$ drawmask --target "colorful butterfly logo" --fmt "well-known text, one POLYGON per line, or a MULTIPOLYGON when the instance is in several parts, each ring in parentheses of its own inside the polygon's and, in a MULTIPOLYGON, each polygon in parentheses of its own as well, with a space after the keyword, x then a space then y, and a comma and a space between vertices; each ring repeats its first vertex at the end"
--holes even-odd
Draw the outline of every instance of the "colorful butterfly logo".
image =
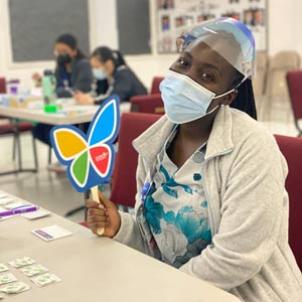
POLYGON ((80 192, 84 192, 95 186, 108 181, 112 173, 115 155, 113 145, 118 133, 120 116, 119 107, 119 100, 117 96, 113 96, 105 100, 90 124, 87 135, 77 127, 73 126, 58 126, 53 128, 51 132, 51 141, 53 148, 60 163, 67 166, 67 175, 73 187, 80 192))

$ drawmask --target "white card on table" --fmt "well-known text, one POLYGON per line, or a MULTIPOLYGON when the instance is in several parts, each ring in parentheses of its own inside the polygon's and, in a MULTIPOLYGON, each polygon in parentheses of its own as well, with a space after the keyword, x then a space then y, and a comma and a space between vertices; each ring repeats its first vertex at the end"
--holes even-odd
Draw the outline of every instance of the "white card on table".
POLYGON ((18 258, 14 260, 9 262, 10 265, 16 268, 25 267, 23 266, 31 265, 35 263, 35 260, 31 259, 33 258, 28 257, 24 257, 22 258, 18 258))
POLYGON ((72 233, 69 231, 57 225, 53 225, 51 226, 45 227, 40 229, 36 229, 32 231, 33 234, 46 241, 51 241, 68 236, 70 236, 72 233))
POLYGON ((62 280, 55 275, 50 273, 46 273, 41 275, 40 275, 31 279, 37 286, 42 287, 47 285, 50 284, 54 283, 59 282, 62 280))
POLYGON ((0 273, 8 271, 8 268, 5 264, 1 263, 0 264, 0 273))
POLYGON ((20 269, 25 275, 29 277, 33 277, 33 276, 48 272, 48 269, 43 266, 39 264, 35 264, 33 265, 27 266, 20 269))
POLYGON ((11 273, 4 273, 0 275, 0 285, 6 284, 9 283, 16 281, 17 281, 17 278, 11 273))
POLYGON ((39 210, 32 212, 27 213, 20 215, 30 220, 33 220, 45 217, 50 215, 50 212, 43 209, 39 209, 39 210))
POLYGON ((30 286, 23 282, 17 281, 19 282, 14 282, 4 286, 0 288, 0 291, 5 293, 8 294, 15 294, 23 292, 31 288, 30 287, 30 286))

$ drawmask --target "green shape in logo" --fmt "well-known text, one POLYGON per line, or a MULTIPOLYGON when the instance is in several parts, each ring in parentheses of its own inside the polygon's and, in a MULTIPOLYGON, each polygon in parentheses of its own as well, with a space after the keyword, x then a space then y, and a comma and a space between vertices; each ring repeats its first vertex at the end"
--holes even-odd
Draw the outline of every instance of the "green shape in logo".
POLYGON ((87 179, 89 165, 88 158, 88 151, 86 151, 83 153, 77 158, 73 161, 71 168, 72 173, 76 181, 77 182, 82 186, 84 185, 87 179))

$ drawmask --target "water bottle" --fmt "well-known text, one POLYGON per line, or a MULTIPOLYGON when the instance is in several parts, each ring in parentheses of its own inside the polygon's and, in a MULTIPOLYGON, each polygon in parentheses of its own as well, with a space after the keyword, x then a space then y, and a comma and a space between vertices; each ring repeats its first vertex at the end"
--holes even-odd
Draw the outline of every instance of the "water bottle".
POLYGON ((56 90, 56 80, 54 75, 52 71, 50 70, 45 70, 44 73, 42 80, 42 87, 44 103, 44 111, 48 113, 56 113, 58 108, 55 102, 56 96, 55 92, 56 90))

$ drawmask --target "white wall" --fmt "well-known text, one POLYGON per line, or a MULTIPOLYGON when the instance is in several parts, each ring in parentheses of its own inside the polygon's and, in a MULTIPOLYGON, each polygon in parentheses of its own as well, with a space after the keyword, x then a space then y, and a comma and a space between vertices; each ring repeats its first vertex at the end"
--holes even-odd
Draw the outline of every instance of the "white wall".
MULTIPOLYGON (((302 8, 302 0, 269 0, 269 50, 272 55, 279 51, 291 49, 302 53, 302 38, 301 34, 302 22, 301 14, 302 8)), ((117 27, 115 12, 116 5, 115 0, 89 0, 90 5, 91 23, 91 33, 90 35, 92 47, 93 48, 99 45, 107 45, 114 48, 118 48, 117 27)), ((9 78, 20 78, 25 86, 31 85, 31 74, 35 71, 41 71, 45 68, 53 67, 53 62, 41 62, 26 64, 11 65, 9 61, 9 55, 10 49, 7 37, 8 26, 7 15, 7 0, 0 0, 0 74, 5 75, 9 78)), ((152 55, 130 56, 126 56, 126 60, 131 67, 138 75, 149 89, 153 76, 158 75, 163 75, 176 57, 175 55, 158 55, 154 52, 152 55)), ((151 12, 155 4, 156 0, 150 0, 151 12)), ((151 27, 153 33, 154 23, 154 19, 151 15, 151 27)))
POLYGON ((301 16, 302 2, 301 0, 269 0, 269 16, 268 14, 269 21, 269 52, 273 55, 279 51, 286 50, 296 50, 302 54, 302 38, 300 33, 302 26, 302 20, 301 16))
POLYGON ((92 18, 94 18, 93 23, 95 23, 95 36, 91 40, 92 48, 102 45, 106 45, 112 48, 118 48, 118 39, 116 13, 116 0, 97 0, 95 1, 90 1, 90 13, 92 18), (104 9, 105 6, 106 12, 104 9))

